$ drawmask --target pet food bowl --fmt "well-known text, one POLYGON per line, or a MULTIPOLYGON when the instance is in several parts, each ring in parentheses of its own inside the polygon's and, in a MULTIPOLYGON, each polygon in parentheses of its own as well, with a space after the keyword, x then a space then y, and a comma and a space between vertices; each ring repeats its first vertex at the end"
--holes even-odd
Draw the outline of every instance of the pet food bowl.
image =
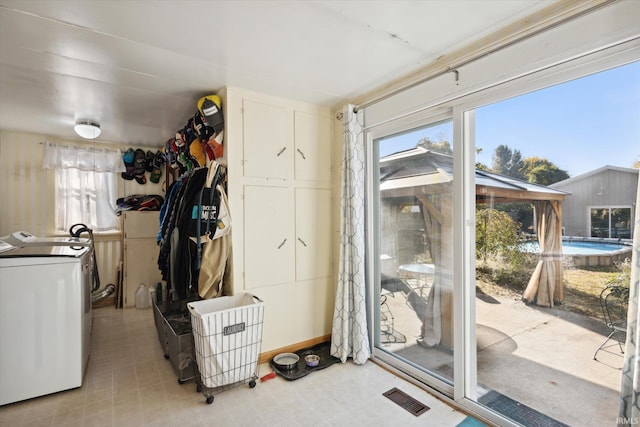
POLYGON ((311 354, 306 356, 305 357, 306 365, 310 367, 314 367, 318 366, 320 359, 319 355, 311 354))
POLYGON ((289 370, 294 369, 297 365, 299 358, 298 354, 292 353, 281 353, 274 357, 273 361, 278 368, 284 370, 289 370))

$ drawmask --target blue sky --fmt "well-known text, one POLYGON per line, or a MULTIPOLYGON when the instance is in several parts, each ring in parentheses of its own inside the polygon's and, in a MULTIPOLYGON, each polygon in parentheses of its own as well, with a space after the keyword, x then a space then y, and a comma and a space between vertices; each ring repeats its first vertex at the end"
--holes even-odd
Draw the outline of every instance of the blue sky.
MULTIPOLYGON (((495 148, 502 144, 521 151, 523 158, 536 156, 546 158, 573 176, 607 165, 631 167, 634 161, 640 160, 640 62, 631 64, 482 107, 476 110, 476 146, 483 149, 476 160, 490 166, 495 148)), ((415 146, 416 141, 426 136, 433 140, 452 139, 450 124, 421 130, 415 134, 406 134, 381 143, 381 155, 415 146)))

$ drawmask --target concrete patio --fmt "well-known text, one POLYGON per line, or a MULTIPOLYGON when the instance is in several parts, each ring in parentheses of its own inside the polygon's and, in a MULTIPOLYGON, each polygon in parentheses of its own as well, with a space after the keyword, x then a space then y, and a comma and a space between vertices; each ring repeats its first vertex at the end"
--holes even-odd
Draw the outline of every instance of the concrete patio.
MULTIPOLYGON (((593 426, 614 425, 616 420, 623 358, 619 355, 600 351, 597 360, 592 359, 595 351, 607 335, 607 330, 602 321, 555 308, 544 308, 526 305, 518 298, 505 298, 479 294, 476 298, 477 367, 478 398, 490 390, 494 390, 567 425, 593 426)), ((450 351, 436 348, 425 348, 415 343, 420 331, 420 322, 413 308, 408 304, 405 292, 397 291, 388 294, 386 301, 393 318, 394 337, 399 342, 383 344, 383 348, 449 379, 453 378, 453 356, 450 351)))

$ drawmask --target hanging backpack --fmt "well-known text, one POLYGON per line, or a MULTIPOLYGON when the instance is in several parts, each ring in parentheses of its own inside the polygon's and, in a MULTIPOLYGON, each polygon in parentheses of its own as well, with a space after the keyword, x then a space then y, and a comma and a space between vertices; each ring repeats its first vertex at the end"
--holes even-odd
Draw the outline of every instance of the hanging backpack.
POLYGON ((231 217, 229 213, 227 196, 222 184, 224 180, 223 169, 217 162, 212 161, 209 166, 207 176, 205 183, 200 192, 198 199, 198 203, 192 204, 191 219, 189 230, 189 237, 197 246, 197 259, 194 268, 199 269, 202 252, 202 245, 228 234, 231 229, 231 217))

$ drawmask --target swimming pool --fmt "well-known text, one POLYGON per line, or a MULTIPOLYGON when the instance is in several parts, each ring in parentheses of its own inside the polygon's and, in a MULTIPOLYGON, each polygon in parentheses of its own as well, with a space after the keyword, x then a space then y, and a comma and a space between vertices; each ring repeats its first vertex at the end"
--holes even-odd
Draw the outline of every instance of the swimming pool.
MULTIPOLYGON (((565 261, 570 262, 575 266, 605 266, 612 265, 617 262, 622 262, 627 258, 631 258, 631 245, 613 241, 614 242, 601 241, 579 240, 565 239, 562 248, 565 261)), ((521 244, 521 249, 523 252, 536 253, 540 253, 540 249, 537 241, 530 241, 521 244)))

